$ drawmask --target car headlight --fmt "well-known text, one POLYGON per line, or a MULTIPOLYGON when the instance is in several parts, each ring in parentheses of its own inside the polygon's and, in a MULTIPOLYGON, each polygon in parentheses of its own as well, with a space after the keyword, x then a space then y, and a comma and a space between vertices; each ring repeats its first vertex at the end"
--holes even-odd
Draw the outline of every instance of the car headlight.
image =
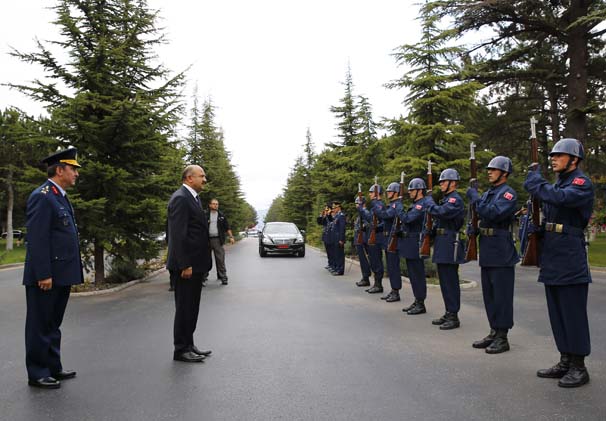
POLYGON ((304 242, 304 238, 300 235, 296 237, 294 242, 297 243, 302 243, 304 242))
POLYGON ((264 236, 262 240, 262 243, 265 244, 273 244, 273 242, 270 237, 266 236, 264 236))

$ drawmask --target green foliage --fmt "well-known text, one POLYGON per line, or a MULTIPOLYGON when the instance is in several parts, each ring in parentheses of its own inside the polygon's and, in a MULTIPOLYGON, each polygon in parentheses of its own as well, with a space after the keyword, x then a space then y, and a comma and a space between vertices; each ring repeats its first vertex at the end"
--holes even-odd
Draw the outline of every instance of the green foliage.
POLYGON ((284 199, 282 195, 278 195, 272 202, 266 214, 264 219, 264 223, 270 222, 283 221, 284 199))
POLYGON ((136 262, 123 260, 121 259, 115 259, 111 264, 110 274, 107 276, 106 281, 108 283, 123 283, 128 282, 132 280, 141 279, 145 275, 145 271, 136 264, 136 262))

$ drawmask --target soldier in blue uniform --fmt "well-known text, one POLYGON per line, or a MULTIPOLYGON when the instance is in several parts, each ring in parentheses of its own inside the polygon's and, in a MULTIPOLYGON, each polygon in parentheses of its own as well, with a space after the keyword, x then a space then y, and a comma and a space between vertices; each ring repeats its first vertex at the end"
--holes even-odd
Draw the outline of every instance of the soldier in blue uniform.
POLYGON ((481 277, 483 298, 491 332, 484 338, 473 343, 473 348, 484 349, 487 354, 496 354, 508 351, 510 348, 507 336, 508 332, 513 326, 513 307, 515 266, 519 259, 515 246, 512 233, 512 224, 515 220, 517 196, 516 192, 506 183, 513 170, 512 162, 508 157, 496 156, 487 165, 488 179, 492 186, 480 197, 474 182, 467 192, 467 196, 470 201, 470 206, 475 206, 479 221, 479 264, 481 268, 481 277))
MULTIPOLYGON (((402 213, 402 200, 399 196, 400 188, 399 183, 393 182, 386 188, 387 197, 389 201, 389 205, 385 206, 380 200, 373 200, 372 204, 373 210, 379 219, 383 220, 385 236, 385 243, 391 237, 392 231, 396 229, 396 217, 402 213)), ((391 286, 391 292, 380 298, 388 302, 395 302, 400 301, 400 296, 399 291, 402 285, 400 268, 399 263, 399 256, 398 252, 392 252, 386 251, 387 269, 391 286)))
POLYGON ((358 210, 358 215, 354 222, 354 232, 353 241, 359 261, 362 274, 362 279, 356 283, 356 286, 361 287, 365 287, 370 286, 370 276, 371 272, 369 259, 368 256, 368 243, 369 226, 360 214, 360 208, 364 206, 364 198, 356 195, 354 201, 358 210), (362 233, 362 243, 358 243, 360 230, 362 233))
POLYGON ((436 264, 440 283, 440 287, 444 301, 446 311, 443 316, 431 322, 435 325, 439 325, 441 330, 448 330, 460 327, 458 315, 460 308, 460 290, 458 270, 459 264, 464 263, 464 251, 459 236, 459 231, 463 225, 465 212, 463 200, 456 190, 460 177, 456 169, 448 168, 441 172, 439 179, 440 190, 444 195, 439 205, 435 203, 431 195, 427 196, 427 211, 434 219, 433 231, 434 239, 434 245, 432 261, 436 264))
POLYGON ((424 220, 426 208, 425 192, 427 188, 425 182, 420 178, 414 178, 409 182, 408 189, 408 194, 412 201, 411 205, 406 212, 402 212, 400 219, 402 223, 402 231, 399 236, 399 241, 398 248, 400 257, 406 259, 407 270, 414 296, 414 302, 409 306, 401 310, 409 315, 413 315, 426 313, 426 308, 424 302, 426 298, 427 291, 424 261, 419 255, 420 241, 424 220))
POLYGON ((317 217, 317 221, 318 225, 322 225, 322 235, 321 239, 325 247, 326 252, 327 256, 327 266, 324 267, 329 271, 332 266, 332 246, 329 242, 329 236, 330 222, 332 221, 331 210, 331 204, 327 203, 320 216, 317 217))
POLYGON ((334 269, 331 273, 335 276, 341 276, 344 274, 345 258, 345 253, 344 249, 345 243, 346 218, 341 209, 341 203, 336 200, 333 204, 333 234, 332 232, 334 242, 333 246, 334 254, 334 269))
POLYGON ((544 218, 542 227, 543 237, 540 259, 540 269, 538 281, 544 283, 551 327, 558 350, 561 355, 560 362, 550 368, 539 370, 537 376, 547 378, 559 378, 558 386, 563 387, 579 387, 589 382, 589 375, 583 360, 591 351, 589 327, 587 313, 588 283, 592 282, 587 259, 586 242, 583 234, 593 210, 594 198, 592 182, 578 167, 584 156, 583 145, 575 139, 565 138, 556 143, 550 153, 552 170, 558 174, 557 181, 552 185, 544 179, 536 162, 532 164, 524 185, 526 190, 541 201, 544 218))
POLYGON ((383 252, 385 248, 385 241, 383 233, 383 221, 377 217, 375 227, 373 221, 376 214, 373 204, 378 204, 384 206, 379 196, 384 192, 382 186, 373 184, 369 189, 369 193, 371 201, 371 209, 369 210, 362 207, 358 208, 360 213, 361 218, 365 220, 369 227, 369 240, 373 229, 375 232, 375 243, 368 242, 368 251, 371 270, 374 275, 374 282, 372 287, 365 291, 371 294, 383 293, 382 279, 384 275, 383 252))
POLYGON ((48 180, 32 192, 27 201, 27 242, 23 281, 25 287, 27 310, 25 329, 26 363, 29 386, 53 390, 60 387, 60 380, 76 377, 76 372, 65 370, 62 365, 60 352, 61 348, 61 333, 60 328, 70 293, 71 285, 83 283, 83 274, 80 256, 78 233, 73 210, 65 191, 75 185, 80 167, 76 159, 77 150, 73 147, 56 153, 42 160, 47 164, 48 180))

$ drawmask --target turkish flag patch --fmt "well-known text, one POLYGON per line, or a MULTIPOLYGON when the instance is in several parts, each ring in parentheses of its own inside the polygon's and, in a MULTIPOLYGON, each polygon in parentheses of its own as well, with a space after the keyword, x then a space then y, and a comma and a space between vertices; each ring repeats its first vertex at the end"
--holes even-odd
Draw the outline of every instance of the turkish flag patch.
POLYGON ((448 203, 452 203, 452 204, 456 203, 456 198, 452 197, 448 199, 448 203))
POLYGON ((59 192, 55 186, 52 186, 51 188, 54 194, 57 195, 59 194, 59 192))
POLYGON ((396 206, 395 203, 392 205, 392 209, 393 207, 395 209, 396 206))
POLYGON ((585 179, 577 177, 572 182, 572 184, 581 186, 585 184, 585 179))
POLYGON ((508 200, 512 200, 513 199, 513 195, 509 192, 507 192, 503 195, 504 197, 504 198, 508 200))
POLYGON ((422 208, 422 206, 420 205, 415 205, 415 207, 417 210, 421 210, 422 208))

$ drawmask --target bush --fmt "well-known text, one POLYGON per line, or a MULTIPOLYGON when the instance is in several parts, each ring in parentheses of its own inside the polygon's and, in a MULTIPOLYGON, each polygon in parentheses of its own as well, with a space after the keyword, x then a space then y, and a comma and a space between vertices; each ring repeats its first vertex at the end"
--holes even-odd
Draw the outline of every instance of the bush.
POLYGON ((109 274, 106 278, 106 283, 124 283, 133 280, 142 278, 145 274, 145 271, 134 262, 117 259, 112 262, 112 266, 109 274))

